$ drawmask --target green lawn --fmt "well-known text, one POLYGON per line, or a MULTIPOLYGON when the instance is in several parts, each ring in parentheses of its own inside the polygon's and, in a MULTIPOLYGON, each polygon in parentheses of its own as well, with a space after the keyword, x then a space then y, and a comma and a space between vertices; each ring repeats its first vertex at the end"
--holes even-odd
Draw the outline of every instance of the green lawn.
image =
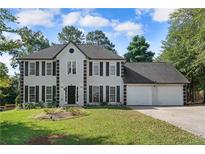
POLYGON ((57 134, 64 134, 66 137, 62 139, 56 139, 54 144, 205 144, 205 139, 200 138, 169 124, 152 118, 138 112, 121 107, 108 107, 110 108, 102 107, 90 107, 86 109, 89 113, 88 115, 83 117, 64 120, 56 121, 49 121, 35 120, 31 117, 41 111, 40 109, 19 111, 8 111, 0 113, 0 144, 26 144, 30 140, 37 137, 46 135, 57 134))

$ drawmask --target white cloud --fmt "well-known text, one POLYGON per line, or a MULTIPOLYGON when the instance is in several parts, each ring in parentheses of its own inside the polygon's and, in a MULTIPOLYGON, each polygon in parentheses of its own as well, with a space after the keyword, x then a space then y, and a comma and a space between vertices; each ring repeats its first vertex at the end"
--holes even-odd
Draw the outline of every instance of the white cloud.
POLYGON ((21 38, 18 34, 14 33, 6 32, 1 33, 9 40, 21 40, 21 38))
POLYGON ((133 36, 138 34, 142 34, 143 33, 142 29, 142 25, 141 24, 128 21, 126 22, 120 23, 114 27, 114 29, 115 31, 127 34, 129 36, 133 36))
POLYGON ((60 9, 23 9, 18 13, 16 15, 18 18, 18 22, 21 24, 19 25, 28 26, 41 26, 50 27, 54 26, 54 17, 60 13, 60 9))
POLYGON ((87 15, 83 17, 82 16, 79 22, 80 26, 87 27, 102 27, 109 26, 110 22, 109 20, 103 17, 97 16, 87 15))
POLYGON ((67 25, 73 25, 74 24, 79 20, 80 16, 80 12, 70 12, 72 13, 68 13, 67 15, 62 15, 63 20, 63 24, 64 26, 67 25))
POLYGON ((15 69, 12 68, 11 65, 10 66, 12 56, 8 55, 10 54, 5 53, 1 56, 0 57, 0 62, 4 63, 5 65, 6 63, 6 67, 7 67, 9 71, 8 74, 11 75, 15 75, 15 71, 17 73, 19 73, 18 67, 15 69))
POLYGON ((136 15, 140 15, 149 13, 150 11, 150 9, 140 8, 136 9, 135 10, 136 15))
POLYGON ((159 22, 165 22, 169 20, 169 15, 175 11, 176 9, 158 8, 159 9, 154 9, 152 13, 151 14, 153 20, 159 22))

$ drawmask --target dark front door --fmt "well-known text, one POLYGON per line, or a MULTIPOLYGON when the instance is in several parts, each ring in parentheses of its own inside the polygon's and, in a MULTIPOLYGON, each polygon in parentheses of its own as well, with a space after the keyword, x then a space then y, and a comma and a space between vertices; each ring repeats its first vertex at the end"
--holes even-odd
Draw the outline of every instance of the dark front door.
POLYGON ((76 87, 74 86, 68 86, 68 104, 75 104, 75 92, 76 94, 75 90, 76 92, 76 87))

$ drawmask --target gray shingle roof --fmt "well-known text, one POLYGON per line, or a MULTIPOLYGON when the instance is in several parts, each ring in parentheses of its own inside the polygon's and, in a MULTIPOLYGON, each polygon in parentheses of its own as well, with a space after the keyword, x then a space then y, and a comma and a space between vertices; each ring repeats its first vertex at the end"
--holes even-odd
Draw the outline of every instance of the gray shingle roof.
POLYGON ((156 63, 152 62, 154 63, 126 63, 125 66, 125 73, 124 82, 126 83, 141 84, 139 83, 146 84, 160 83, 169 84, 182 84, 189 83, 189 82, 181 73, 177 71, 175 67, 174 68, 171 64, 165 63, 156 63))
MULTIPOLYGON (((89 58, 92 59, 99 59, 116 60, 125 60, 122 57, 116 54, 115 54, 108 50, 98 46, 92 45, 87 45, 84 44, 80 45, 76 45, 81 51, 84 54, 89 58)), ((25 57, 21 58, 18 59, 22 60, 26 60, 39 59, 53 59, 69 44, 65 44, 61 45, 56 45, 40 50, 29 55, 25 57)))

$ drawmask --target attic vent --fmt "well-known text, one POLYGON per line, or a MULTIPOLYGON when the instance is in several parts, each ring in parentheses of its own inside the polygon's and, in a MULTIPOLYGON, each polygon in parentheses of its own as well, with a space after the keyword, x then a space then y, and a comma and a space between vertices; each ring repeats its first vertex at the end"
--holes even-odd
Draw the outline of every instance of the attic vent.
POLYGON ((74 53, 74 49, 72 48, 70 48, 69 51, 70 53, 74 53))

